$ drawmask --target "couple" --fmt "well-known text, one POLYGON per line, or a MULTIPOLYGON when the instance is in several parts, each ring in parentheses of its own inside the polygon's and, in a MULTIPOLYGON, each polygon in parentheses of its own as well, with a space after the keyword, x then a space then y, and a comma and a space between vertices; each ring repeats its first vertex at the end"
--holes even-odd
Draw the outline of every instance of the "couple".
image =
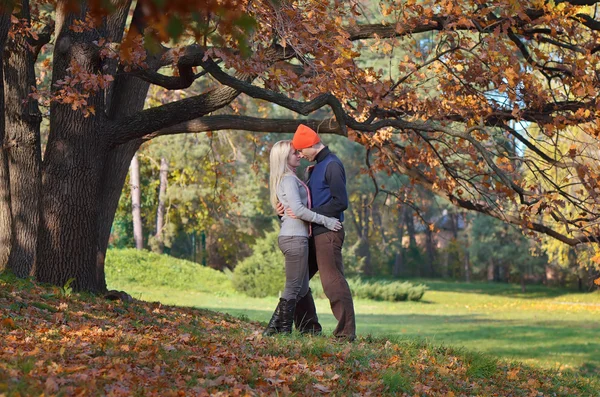
POLYGON ((293 322, 300 333, 320 334, 322 329, 319 323, 314 302, 309 287, 309 280, 319 270, 322 285, 338 324, 333 333, 335 337, 350 341, 355 340, 355 318, 352 296, 344 274, 342 258, 342 247, 345 235, 342 225, 343 211, 349 206, 345 183, 345 172, 342 162, 321 142, 317 132, 302 124, 297 129, 292 140, 280 141, 273 146, 270 155, 270 201, 281 217, 281 228, 278 240, 279 247, 284 254, 286 281, 283 293, 264 334, 291 333, 293 322), (307 184, 297 177, 295 172, 300 163, 300 157, 317 163, 307 168, 307 184))

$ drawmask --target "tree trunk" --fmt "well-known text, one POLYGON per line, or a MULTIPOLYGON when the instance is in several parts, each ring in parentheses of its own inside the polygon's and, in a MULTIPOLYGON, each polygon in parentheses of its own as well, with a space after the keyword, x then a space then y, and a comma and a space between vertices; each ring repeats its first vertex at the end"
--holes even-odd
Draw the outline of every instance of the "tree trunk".
POLYGON ((159 199, 157 212, 156 231, 157 252, 162 254, 164 249, 163 232, 164 225, 165 219, 165 199, 168 182, 168 164, 167 160, 163 157, 162 159, 161 157, 160 172, 159 199))
POLYGON ((524 293, 526 292, 526 285, 525 274, 522 272, 521 271, 520 278, 521 292, 524 293))
POLYGON ((492 258, 489 258, 489 261, 487 269, 487 278, 488 282, 491 281, 495 281, 495 266, 492 258))
MULTIPOLYGON (((12 222, 11 209, 10 186, 7 156, 4 146, 5 140, 5 116, 4 79, 3 62, 0 62, 0 272, 6 268, 10 254, 12 238, 12 222)), ((0 59, 4 58, 4 50, 9 30, 11 25, 12 1, 6 0, 0 0, 0 59)))
POLYGON ((141 212, 141 199, 140 176, 138 156, 135 154, 131 161, 130 172, 130 182, 132 205, 132 211, 134 238, 136 247, 139 251, 143 249, 143 236, 141 212))
MULTIPOLYGON (((53 103, 51 109, 50 132, 43 163, 41 215, 35 275, 38 280, 56 285, 63 285, 73 278, 73 289, 100 293, 95 267, 98 229, 97 224, 100 173, 108 151, 102 131, 104 113, 104 90, 86 98, 88 106, 94 106, 96 114, 85 117, 81 110, 72 110, 70 105, 53 103)), ((68 29, 73 23, 74 15, 69 14, 67 5, 59 1, 56 13, 56 41, 54 55, 52 82, 54 88, 58 80, 64 79, 70 64, 75 60, 82 71, 95 74, 101 71, 101 63, 97 47, 88 44, 99 38, 97 29, 80 33, 68 29)), ((78 18, 83 19, 87 10, 83 6, 78 18)))
POLYGON ((409 237, 409 247, 416 247, 417 245, 416 240, 416 236, 413 217, 411 211, 406 211, 404 212, 405 218, 405 222, 407 229, 407 230, 409 237))
MULTIPOLYGON (((6 124, 8 147, 9 175, 11 194, 12 228, 12 246, 8 266, 18 277, 30 276, 34 263, 39 221, 39 200, 41 181, 40 169, 41 161, 40 132, 41 114, 36 100, 29 97, 31 87, 36 87, 36 82, 34 66, 35 56, 25 35, 17 35, 9 43, 10 54, 3 59, 5 72, 6 124)), ((30 20, 28 0, 23 0, 20 18, 30 20)))
POLYGON ((470 256, 468 248, 468 243, 466 249, 465 247, 464 259, 464 263, 465 281, 470 283, 471 279, 471 273, 470 260, 470 256))
MULTIPOLYGON (((105 269, 105 261, 111 229, 113 223, 119 200, 132 159, 143 140, 137 139, 111 149, 104 164, 98 193, 100 206, 98 217, 98 237, 96 259, 96 276, 100 287, 106 291, 105 269)), ((124 73, 116 73, 115 81, 111 86, 107 99, 108 117, 113 120, 131 115, 143 110, 150 83, 124 73)), ((112 35, 115 41, 120 41, 123 36, 125 20, 132 2, 128 2, 123 8, 126 12, 115 22, 112 35)), ((143 12, 143 2, 138 1, 133 14, 131 24, 139 32, 143 32, 145 26, 143 12)), ((148 60, 149 67, 154 70, 158 69, 158 59, 153 58, 148 60)), ((122 68, 119 72, 123 72, 122 68)))
POLYGON ((397 237, 400 243, 399 250, 396 254, 395 257, 394 265, 392 273, 395 278, 399 277, 403 274, 404 268, 404 254, 402 242, 404 233, 405 217, 406 210, 406 206, 403 206, 401 212, 400 211, 398 230, 397 237))
POLYGON ((431 229, 427 226, 425 230, 426 236, 426 249, 427 257, 428 273, 428 277, 433 277, 435 273, 434 263, 435 261, 435 249, 434 244, 433 233, 431 229))
MULTIPOLYGON (((96 268, 96 273, 99 285, 106 289, 105 273, 104 269, 106 253, 111 230, 121 193, 123 189, 132 159, 142 142, 141 140, 136 140, 117 146, 111 150, 105 162, 99 189, 99 201, 100 205, 98 219, 98 246, 96 268)), ((134 77, 118 74, 113 86, 109 115, 113 119, 126 116, 142 110, 150 84, 134 77)))

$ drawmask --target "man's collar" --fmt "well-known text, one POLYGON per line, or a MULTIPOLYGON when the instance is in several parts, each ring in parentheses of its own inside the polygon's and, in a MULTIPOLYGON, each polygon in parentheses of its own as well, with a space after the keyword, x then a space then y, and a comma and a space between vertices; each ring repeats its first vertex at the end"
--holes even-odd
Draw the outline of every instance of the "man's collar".
POLYGON ((327 157, 327 155, 331 153, 331 152, 327 146, 326 146, 316 155, 315 159, 317 163, 321 162, 323 160, 327 157))

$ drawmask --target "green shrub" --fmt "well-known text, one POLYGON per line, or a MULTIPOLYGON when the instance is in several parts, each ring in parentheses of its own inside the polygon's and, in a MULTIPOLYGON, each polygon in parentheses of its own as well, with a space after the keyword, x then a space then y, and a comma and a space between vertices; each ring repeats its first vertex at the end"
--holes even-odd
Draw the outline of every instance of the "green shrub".
MULTIPOLYGON (((267 233, 264 237, 258 240, 253 247, 253 252, 251 256, 245 259, 236 266, 233 273, 233 285, 236 290, 252 297, 276 296, 283 290, 285 283, 284 257, 278 247, 278 235, 279 229, 276 225, 275 230, 267 233)), ((387 280, 373 280, 365 281, 357 277, 347 279, 354 298, 391 301, 419 301, 423 296, 427 287, 423 285, 414 285, 408 282, 403 282, 387 280)), ((321 284, 318 275, 311 281, 311 287, 315 297, 325 298, 321 284)))
MULTIPOLYGON (((409 282, 405 282, 386 280, 363 280, 358 277, 351 277, 347 279, 354 298, 396 302, 401 301, 419 301, 423 296, 427 288, 424 284, 415 285, 409 282)), ((322 286, 317 276, 311 280, 311 287, 314 296, 325 298, 322 286)))
POLYGON ((284 257, 278 247, 278 239, 279 227, 275 230, 267 233, 263 238, 258 240, 252 248, 253 252, 252 255, 245 259, 236 266, 233 273, 233 285, 236 290, 252 297, 276 296, 283 290, 285 283, 285 278, 284 257))
POLYGON ((212 268, 204 267, 199 264, 165 255, 160 255, 149 251, 133 249, 109 249, 107 253, 105 270, 108 288, 123 289, 129 284, 133 284, 149 288, 156 287, 167 287, 177 290, 189 290, 214 293, 231 293, 233 289, 230 278, 226 274, 212 268))

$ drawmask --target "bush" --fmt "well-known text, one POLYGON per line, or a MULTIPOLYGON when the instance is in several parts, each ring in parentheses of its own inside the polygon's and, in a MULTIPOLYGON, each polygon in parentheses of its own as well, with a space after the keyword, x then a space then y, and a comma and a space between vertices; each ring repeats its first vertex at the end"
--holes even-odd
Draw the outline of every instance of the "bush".
MULTIPOLYGON (((424 284, 415 285, 409 282, 405 282, 385 280, 363 280, 358 277, 352 277, 347 279, 350 288, 354 298, 396 302, 401 301, 417 301, 421 300, 427 288, 424 284)), ((311 282, 311 287, 314 296, 325 298, 322 285, 316 276, 311 282)))
MULTIPOLYGON (((276 296, 283 291, 285 284, 285 278, 284 257, 278 247, 278 237, 279 227, 275 227, 274 231, 267 233, 263 238, 259 239, 253 247, 253 254, 238 264, 233 273, 233 285, 236 290, 252 297, 276 296)), ((423 285, 414 285, 408 282, 381 280, 364 281, 357 277, 347 279, 354 298, 393 301, 419 301, 423 296, 427 287, 423 285)), ((314 296, 325 298, 320 280, 316 277, 311 280, 311 286, 314 296)))
POLYGON ((130 249, 109 249, 107 253, 105 271, 109 288, 124 289, 128 283, 150 288, 155 287, 167 287, 178 290, 189 290, 213 293, 226 293, 233 292, 231 281, 227 275, 219 271, 188 261, 175 258, 165 254, 161 255, 144 250, 130 249))
POLYGON ((279 229, 277 226, 276 230, 267 233, 263 238, 258 240, 252 248, 253 252, 251 256, 245 259, 236 266, 233 273, 233 285, 236 290, 252 297, 277 296, 283 289, 285 285, 285 278, 284 257, 278 247, 278 237, 279 229))

